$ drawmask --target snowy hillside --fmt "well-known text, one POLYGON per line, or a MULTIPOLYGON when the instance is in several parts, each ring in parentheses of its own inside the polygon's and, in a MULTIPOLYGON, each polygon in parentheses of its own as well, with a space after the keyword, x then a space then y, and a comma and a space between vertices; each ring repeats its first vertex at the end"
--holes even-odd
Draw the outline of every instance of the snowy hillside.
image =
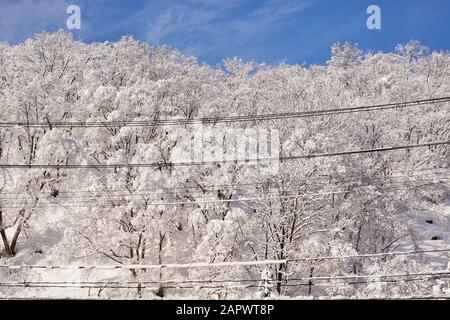
POLYGON ((314 299, 448 296, 450 245, 450 94, 450 52, 431 52, 415 40, 399 46, 390 54, 364 52, 351 43, 333 45, 327 66, 267 65, 228 59, 215 68, 164 47, 152 47, 128 37, 114 43, 82 43, 63 32, 43 34, 16 46, 0 43, 0 298, 174 299, 187 298, 229 299, 235 298, 314 299))

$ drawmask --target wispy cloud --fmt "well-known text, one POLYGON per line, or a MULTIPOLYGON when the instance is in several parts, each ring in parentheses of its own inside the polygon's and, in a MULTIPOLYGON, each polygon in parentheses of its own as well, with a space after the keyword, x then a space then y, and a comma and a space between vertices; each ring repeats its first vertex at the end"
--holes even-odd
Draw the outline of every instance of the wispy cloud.
POLYGON ((231 21, 229 26, 232 32, 240 32, 241 36, 250 36, 258 33, 273 27, 279 23, 284 22, 295 14, 306 9, 309 5, 309 2, 301 1, 292 1, 272 0, 265 3, 245 17, 231 21))
POLYGON ((254 11, 253 14, 255 16, 264 18, 270 16, 278 19, 305 9, 309 6, 309 2, 303 1, 270 0, 262 5, 262 6, 254 11))
POLYGON ((147 25, 146 39, 153 43, 171 43, 188 54, 200 55, 236 44, 274 27, 278 24, 285 21, 309 6, 309 2, 302 0, 278 0, 260 1, 256 4, 249 0, 233 1, 223 1, 192 0, 181 2, 173 2, 164 9, 162 14, 160 10, 158 16, 150 19, 147 25), (249 3, 253 4, 247 7, 249 3))
POLYGON ((36 33, 44 31, 49 31, 65 27, 67 17, 66 10, 69 3, 65 0, 19 0, 15 1, 5 0, 0 0, 0 41, 6 41, 14 43, 20 42, 31 37, 36 33))
POLYGON ((160 8, 157 15, 151 15, 147 25, 147 38, 151 41, 158 42, 169 36, 174 36, 175 33, 179 33, 186 34, 199 31, 206 32, 210 32, 215 28, 215 24, 221 19, 227 16, 232 8, 240 5, 238 4, 246 1, 218 1, 192 0, 189 2, 181 2, 173 3, 165 8, 160 8))
POLYGON ((180 0, 150 1, 138 0, 128 3, 126 1, 92 0, 0 0, 0 41, 21 42, 38 32, 55 30, 66 26, 67 15, 66 11, 68 4, 75 3, 81 7, 82 21, 82 30, 75 32, 75 36, 88 41, 99 40, 114 40, 122 35, 131 34, 154 45, 167 44, 179 49, 185 54, 216 59, 231 55, 241 55, 246 48, 245 43, 253 41, 267 39, 268 35, 283 31, 287 24, 294 18, 298 19, 298 13, 310 7, 311 0, 180 0))

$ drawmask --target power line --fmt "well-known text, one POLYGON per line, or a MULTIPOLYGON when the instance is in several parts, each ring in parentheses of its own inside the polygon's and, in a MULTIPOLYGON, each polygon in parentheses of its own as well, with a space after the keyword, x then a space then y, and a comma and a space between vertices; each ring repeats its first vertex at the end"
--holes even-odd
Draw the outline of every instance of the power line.
MULTIPOLYGON (((165 206, 188 205, 193 205, 215 203, 230 203, 247 201, 262 200, 290 199, 295 199, 303 197, 312 196, 328 195, 342 193, 346 193, 349 191, 340 191, 336 190, 336 191, 325 193, 318 193, 298 195, 283 196, 267 197, 253 197, 230 199, 219 199, 209 200, 187 201, 161 202, 154 203, 154 202, 147 203, 144 205, 151 206, 165 206)), ((43 206, 37 205, 33 208, 58 208, 62 207, 71 208, 83 208, 100 207, 104 207, 111 208, 111 204, 105 205, 92 205, 68 206, 61 204, 62 205, 46 206, 48 205, 43 206)), ((14 209, 19 209, 23 207, 19 206, 2 206, 3 208, 14 209)))
MULTIPOLYGON (((285 264, 289 262, 330 260, 331 259, 340 260, 354 258, 376 258, 388 256, 414 255, 427 253, 450 252, 450 248, 446 249, 423 250, 409 251, 403 251, 368 254, 363 254, 340 256, 306 257, 302 258, 270 260, 250 261, 223 262, 217 263, 204 263, 200 262, 190 263, 183 263, 148 265, 141 264, 127 265, 123 264, 113 265, 75 265, 69 266, 47 265, 0 265, 0 269, 45 269, 49 270, 60 269, 74 270, 81 269, 87 270, 94 269, 108 270, 117 269, 177 269, 202 268, 231 267, 253 266, 285 264)), ((412 273, 408 275, 420 275, 412 273)), ((310 278, 303 278, 309 280, 310 278)))
MULTIPOLYGON (((309 193, 290 195, 264 196, 257 196, 240 198, 226 199, 211 199, 208 197, 200 197, 194 200, 188 201, 158 202, 145 202, 141 204, 144 206, 177 206, 207 204, 246 202, 246 201, 265 200, 273 200, 298 199, 307 197, 332 195, 343 194, 347 194, 357 192, 354 190, 341 189, 337 190, 333 190, 321 193, 309 193), (206 198, 209 200, 200 200, 206 198)), ((39 204, 32 207, 34 208, 112 208, 115 206, 119 207, 122 204, 97 204, 99 203, 98 199, 93 199, 90 201, 80 201, 66 202, 65 204, 53 205, 41 205, 39 204), (87 204, 85 205, 76 205, 78 204, 87 204), (90 205, 89 203, 94 203, 90 205)), ((2 204, 2 208, 7 209, 21 209, 29 204, 25 203, 14 203, 8 202, 6 206, 2 204)), ((353 189, 365 188, 370 187, 374 187, 374 185, 360 185, 358 186, 352 186, 353 189)), ((110 201, 122 201, 124 205, 127 205, 126 199, 107 199, 110 201)), ((406 186, 401 186, 396 188, 391 188, 391 190, 404 190, 406 186)), ((398 183, 404 183, 404 181, 399 181, 398 183)), ((437 183, 429 183, 433 185, 437 183)))
POLYGON ((221 267, 251 266, 264 265, 278 264, 282 263, 286 263, 287 260, 263 260, 259 261, 247 261, 231 262, 209 263, 205 263, 199 262, 184 264, 179 263, 171 264, 149 265, 126 265, 122 264, 118 265, 109 265, 101 266, 95 265, 87 266, 89 265, 79 266, 63 266, 29 265, 0 265, 0 268, 15 269, 108 269, 106 270, 115 269, 150 269, 187 268, 221 267))
MULTIPOLYGON (((334 189, 329 187, 323 188, 321 183, 305 185, 295 185, 290 187, 316 187, 321 191, 329 191, 329 193, 297 193, 293 190, 287 190, 281 194, 278 190, 267 191, 262 194, 248 193, 238 193, 238 189, 233 191, 241 198, 219 199, 211 199, 211 195, 203 193, 199 194, 188 194, 194 198, 187 201, 181 201, 184 197, 173 194, 165 194, 164 197, 154 198, 145 198, 161 193, 154 193, 110 194, 101 193, 97 195, 87 196, 88 195, 68 196, 64 197, 72 200, 59 205, 55 203, 49 202, 50 206, 42 203, 34 206, 37 208, 62 207, 66 208, 79 207, 87 208, 92 207, 110 207, 114 205, 120 206, 121 205, 113 202, 125 202, 131 200, 142 200, 144 205, 150 206, 155 205, 196 205, 200 203, 217 203, 224 202, 228 203, 254 200, 302 198, 312 196, 346 193, 353 193, 355 189, 375 187, 391 186, 397 184, 402 184, 401 188, 391 188, 391 190, 417 187, 421 186, 411 185, 403 185, 408 182, 416 182, 416 180, 404 179, 405 177, 410 178, 421 176, 430 173, 422 173, 414 175, 393 175, 389 177, 374 177, 368 180, 372 182, 382 180, 386 183, 382 186, 374 184, 350 184, 353 179, 348 179, 339 182, 340 189, 334 189), (163 202, 159 203, 149 202, 151 200, 181 200, 174 202, 163 202), (101 199, 104 205, 97 205, 75 206, 80 203, 87 204, 91 203, 98 204, 101 199), (352 190, 346 189, 351 188, 352 190)), ((26 200, 27 198, 14 196, 16 197, 4 197, 0 198, 0 204, 3 208, 16 209, 21 209, 17 206, 23 206, 30 205, 26 202, 18 202, 10 200, 26 200)), ((438 184, 448 182, 447 178, 428 177, 421 179, 417 182, 429 184, 438 184)), ((20 195, 23 193, 8 193, 20 195)))
MULTIPOLYGON (((186 280, 155 280, 151 281, 145 280, 136 280, 130 281, 126 280, 118 281, 101 280, 93 281, 34 281, 12 282, 0 282, 0 284, 15 284, 19 285, 22 284, 26 286, 30 284, 47 285, 87 285, 85 284, 94 285, 126 285, 135 284, 148 285, 155 284, 159 286, 164 286, 169 284, 173 285, 188 284, 199 284, 224 283, 228 284, 233 283, 252 283, 265 281, 262 279, 211 279, 207 280, 203 279, 197 280, 188 279, 186 280)), ((325 285, 348 284, 352 284, 369 283, 366 281, 354 282, 338 281, 327 283, 312 283, 308 282, 304 283, 292 283, 292 282, 299 281, 293 278, 282 280, 282 282, 289 281, 291 282, 290 284, 285 284, 286 286, 290 285, 294 286, 303 285, 325 285)), ((397 282, 401 280, 389 279, 379 279, 379 281, 393 282, 397 282)), ((279 282, 276 280, 268 280, 272 282, 279 282)), ((424 278, 416 278, 415 280, 420 280, 424 278)), ((405 279, 405 281, 409 280, 413 281, 414 279, 405 279)), ((377 282, 377 280, 373 278, 373 282, 377 282)), ((428 275, 422 275, 422 277, 426 277, 428 275)), ((309 280, 310 278, 304 278, 309 280)))
POLYGON ((361 275, 356 275, 334 276, 324 276, 306 277, 288 279, 291 281, 313 281, 317 280, 321 281, 330 280, 341 280, 360 279, 383 278, 400 278, 414 276, 450 276, 450 271, 446 270, 440 270, 442 271, 426 272, 415 272, 407 273, 387 274, 383 274, 361 275))
POLYGON ((0 122, 0 127, 14 127, 18 126, 33 127, 79 127, 83 128, 92 127, 104 127, 147 126, 165 126, 199 124, 209 124, 224 123, 239 122, 262 121, 284 119, 312 117, 350 113, 381 110, 412 107, 431 104, 450 102, 450 97, 442 97, 440 98, 435 98, 412 101, 382 104, 354 107, 326 109, 311 111, 278 113, 268 114, 221 117, 206 117, 194 119, 170 119, 142 121, 133 121, 129 120, 117 121, 86 121, 64 122, 58 121, 50 123, 38 122, 0 122))
MULTIPOLYGON (((206 192, 210 192, 224 190, 242 190, 256 189, 267 186, 261 182, 256 181, 251 183, 222 184, 208 185, 191 185, 180 187, 141 188, 131 190, 127 193, 123 194, 127 189, 84 190, 78 190, 74 191, 64 190, 58 190, 57 198, 90 198, 98 196, 125 196, 123 197, 167 194, 171 192, 192 190, 199 191, 204 195, 206 192)), ((352 179, 340 179, 340 177, 332 177, 329 175, 321 175, 304 179, 296 179, 296 182, 306 182, 303 184, 289 184, 289 188, 316 186, 320 186, 325 183, 336 183, 343 184, 361 180, 380 181, 388 181, 399 178, 408 177, 419 177, 425 175, 443 173, 447 172, 450 168, 444 167, 435 167, 433 168, 427 168, 408 170, 397 170, 385 176, 380 177, 374 176, 367 177, 361 174, 345 174, 345 178, 349 177, 352 179), (318 182, 314 184, 307 184, 305 183, 311 181, 318 182), (413 174, 413 173, 422 172, 419 174, 413 174)), ((21 198, 16 196, 12 197, 5 197, 1 195, 30 195, 25 192, 2 191, 0 194, 1 199, 16 199, 21 198)), ((49 194, 51 191, 40 191, 36 192, 31 192, 32 195, 45 194, 49 194)))
POLYGON ((371 258, 391 256, 397 256, 412 255, 428 253, 446 252, 450 252, 450 249, 435 249, 433 250, 426 250, 408 251, 404 252, 400 251, 394 252, 379 253, 371 254, 362 254, 342 256, 326 256, 315 258, 304 258, 288 259, 288 261, 298 262, 299 261, 309 261, 332 260, 339 260, 357 258, 371 258))
MULTIPOLYGON (((293 195, 279 196, 260 196, 229 199, 218 199, 206 200, 196 199, 192 201, 155 202, 145 202, 140 205, 147 207, 170 206, 198 206, 202 204, 238 203, 256 201, 279 200, 296 200, 298 199, 320 197, 315 200, 323 199, 325 196, 334 195, 355 193, 358 190, 331 190, 331 191, 320 193, 310 193, 293 195)), ((26 203, 7 203, 1 206, 4 209, 22 209, 27 206, 37 209, 48 208, 63 208, 67 209, 80 208, 107 208, 112 209, 115 207, 119 207, 128 205, 127 200, 114 200, 109 200, 110 203, 101 204, 97 200, 78 202, 69 202, 64 204, 54 205, 40 204, 32 206, 26 203), (113 201, 121 202, 123 203, 111 203, 113 201)), ((403 186, 390 188, 391 191, 398 190, 406 190, 407 188, 403 186)), ((374 185, 369 185, 354 187, 356 189, 368 187, 372 187, 374 185)), ((415 185, 409 188, 417 187, 415 185)))
MULTIPOLYGON (((57 282, 37 282, 33 281, 13 282, 0 282, 0 287, 16 287, 39 288, 76 288, 81 289, 88 288, 107 289, 105 288, 116 289, 148 289, 152 290, 163 289, 218 289, 216 288, 232 289, 262 288, 263 279, 249 279, 244 281, 240 280, 219 281, 226 284, 219 285, 215 284, 220 282, 215 280, 209 281, 200 280, 195 282, 179 281, 170 286, 164 284, 169 282, 159 281, 117 281, 113 282, 107 281, 66 282, 59 281, 57 282), (258 282, 258 285, 250 284, 234 284, 230 285, 230 283, 241 283, 243 282, 258 282), (207 283, 216 285, 198 285, 198 283, 207 283), (189 282, 192 285, 186 285, 189 282), (197 284, 193 286, 191 283, 197 284)), ((277 283, 280 287, 319 286, 323 286, 338 287, 344 285, 352 285, 378 283, 392 283, 418 281, 440 278, 450 276, 450 272, 446 271, 436 271, 434 272, 408 273, 376 275, 360 275, 329 277, 308 277, 297 279, 287 279, 290 283, 277 283), (312 283, 311 281, 319 280, 334 280, 367 279, 368 281, 339 282, 319 283, 312 283), (300 280, 309 282, 296 283, 292 283, 300 280), (420 276, 421 278, 408 278, 412 276, 420 276), (386 279, 376 279, 381 277, 386 279), (399 278, 406 278, 406 279, 397 279, 399 278)), ((276 284, 277 280, 269 280, 276 284)))
MULTIPOLYGON (((366 179, 360 176, 352 176, 359 179, 352 178, 336 181, 323 181, 311 179, 315 183, 289 185, 289 189, 279 190, 273 187, 264 189, 262 184, 258 183, 237 185, 233 186, 227 185, 211 187, 211 189, 202 189, 205 191, 199 192, 199 187, 191 188, 184 188, 180 187, 155 189, 138 189, 134 192, 126 193, 116 193, 115 191, 103 190, 98 192, 94 190, 90 191, 90 195, 80 191, 73 191, 59 192, 57 198, 60 199, 97 199, 102 196, 106 200, 114 200, 114 198, 132 198, 148 196, 157 196, 152 200, 175 199, 183 198, 183 193, 177 193, 177 191, 186 191, 193 188, 196 192, 189 192, 189 196, 200 198, 211 198, 211 192, 223 190, 237 194, 240 196, 256 196, 255 192, 260 191, 266 194, 290 193, 297 192, 294 188, 317 188, 323 191, 326 183, 326 189, 330 189, 330 187, 355 188, 369 186, 377 186, 381 187, 381 185, 371 184, 352 184, 361 180, 365 182, 378 182, 382 181, 388 185, 406 182, 420 182, 442 180, 446 180, 446 177, 429 176, 430 172, 413 175, 401 175, 381 177, 373 177, 366 179), (407 179, 404 178, 417 178, 417 177, 427 176, 419 180, 407 179), (160 192, 149 192, 150 190, 158 191, 160 192), (252 193, 247 192, 252 191, 252 193)), ((51 192, 40 192, 28 194, 24 192, 10 192, 0 193, 1 199, 8 200, 29 199, 30 196, 41 194, 48 194, 51 192), (17 197, 19 196, 9 197, 1 196, 2 194, 9 195, 24 195, 27 197, 17 197)), ((448 172, 448 170, 444 170, 438 173, 448 172)), ((126 190, 118 190, 117 191, 123 192, 126 190)), ((349 175, 345 177, 353 177, 349 175)))
POLYGON ((169 163, 165 164, 161 162, 145 163, 113 164, 67 164, 69 165, 51 164, 0 164, 0 168, 13 169, 96 169, 108 169, 131 168, 158 168, 166 166, 171 167, 196 166, 232 164, 236 165, 243 164, 280 161, 280 162, 294 160, 319 158, 371 153, 378 152, 383 152, 428 147, 447 145, 450 145, 450 140, 442 141, 419 144, 408 145, 369 149, 338 152, 334 152, 318 154, 301 155, 293 156, 283 156, 270 158, 238 160, 232 161, 213 161, 189 162, 169 163))

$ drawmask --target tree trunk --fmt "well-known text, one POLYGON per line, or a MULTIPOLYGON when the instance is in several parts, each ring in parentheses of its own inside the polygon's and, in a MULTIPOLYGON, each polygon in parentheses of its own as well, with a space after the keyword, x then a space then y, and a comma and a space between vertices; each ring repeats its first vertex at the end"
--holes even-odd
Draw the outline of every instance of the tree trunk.
MULTIPOLYGON (((277 294, 281 294, 282 290, 283 275, 283 271, 286 271, 287 269, 287 265, 285 264, 279 264, 276 276, 277 280, 277 283, 276 288, 277 294)), ((281 259, 284 259, 283 255, 281 259)))
POLYGON ((6 232, 3 225, 2 216, 2 210, 0 210, 0 233, 4 246, 5 250, 5 254, 9 257, 13 256, 13 251, 9 244, 9 242, 7 238, 6 232))
MULTIPOLYGON (((159 235, 159 239, 158 258, 158 264, 162 265, 162 257, 163 243, 165 238, 165 234, 162 234, 160 231, 159 235)), ((155 294, 160 297, 164 297, 165 293, 164 294, 164 289, 162 284, 163 276, 163 268, 160 268, 159 271, 159 276, 160 284, 158 289, 155 294)))
POLYGON ((11 250, 13 254, 15 251, 16 246, 18 238, 22 230, 22 227, 23 223, 24 222, 20 221, 18 226, 14 234, 13 238, 11 242, 11 250))
MULTIPOLYGON (((25 210, 23 209, 19 212, 18 225, 13 236, 13 238, 11 242, 11 250, 14 255, 15 252, 17 241, 24 225, 30 217, 33 212, 32 210, 27 218, 25 218, 25 210)), ((37 198, 35 203, 36 205, 37 200, 37 198)))
POLYGON ((314 273, 315 266, 310 266, 310 276, 309 274, 310 280, 309 279, 308 286, 308 295, 311 295, 312 293, 313 281, 311 279, 313 277, 314 273))
MULTIPOLYGON (((356 252, 360 253, 359 252, 359 246, 361 238, 361 233, 363 226, 364 223, 362 222, 360 225, 358 230, 356 243, 355 248, 356 252)), ((353 270, 354 274, 356 274, 358 273, 357 266, 357 262, 354 262, 353 266, 353 270)))

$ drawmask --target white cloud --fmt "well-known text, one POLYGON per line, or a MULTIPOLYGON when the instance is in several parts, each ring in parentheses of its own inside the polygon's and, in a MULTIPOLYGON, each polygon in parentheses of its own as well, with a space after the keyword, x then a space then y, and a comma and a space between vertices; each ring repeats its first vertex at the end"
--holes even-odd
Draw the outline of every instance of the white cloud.
POLYGON ((159 42, 166 37, 177 33, 181 33, 185 34, 190 32, 199 31, 207 32, 211 31, 217 20, 227 15, 229 10, 245 1, 220 1, 192 0, 188 2, 177 2, 172 4, 165 8, 159 8, 156 14, 152 14, 147 24, 147 39, 152 42, 159 42))
POLYGON ((147 25, 146 39, 152 43, 169 43, 189 54, 199 55, 225 48, 236 43, 247 39, 271 28, 291 17, 296 13, 306 9, 309 5, 309 1, 301 0, 277 0, 261 1, 259 5, 251 10, 242 8, 248 1, 189 0, 191 1, 175 1, 164 7, 152 12, 158 13, 153 16, 149 10, 150 15, 147 25))
POLYGON ((19 42, 31 37, 36 33, 47 31, 48 29, 65 28, 67 18, 66 9, 69 4, 66 0, 20 0, 14 1, 4 0, 0 0, 0 41, 19 42))
MULTIPOLYGON (((263 1, 245 0, 184 0, 150 1, 133 14, 121 17, 121 5, 115 5, 105 0, 88 1, 80 0, 82 12, 82 30, 77 35, 89 39, 104 38, 111 34, 116 34, 130 33, 143 40, 147 40, 150 44, 170 44, 187 54, 200 55, 213 54, 245 42, 250 39, 261 35, 265 32, 294 17, 296 13, 306 9, 310 0, 267 0, 263 1), (114 19, 110 23, 109 18, 114 19)), ((66 11, 67 6, 74 1, 68 0, 20 0, 14 1, 0 0, 0 41, 19 42, 31 37, 38 32, 47 31, 61 28, 65 28, 67 16, 66 11)))

